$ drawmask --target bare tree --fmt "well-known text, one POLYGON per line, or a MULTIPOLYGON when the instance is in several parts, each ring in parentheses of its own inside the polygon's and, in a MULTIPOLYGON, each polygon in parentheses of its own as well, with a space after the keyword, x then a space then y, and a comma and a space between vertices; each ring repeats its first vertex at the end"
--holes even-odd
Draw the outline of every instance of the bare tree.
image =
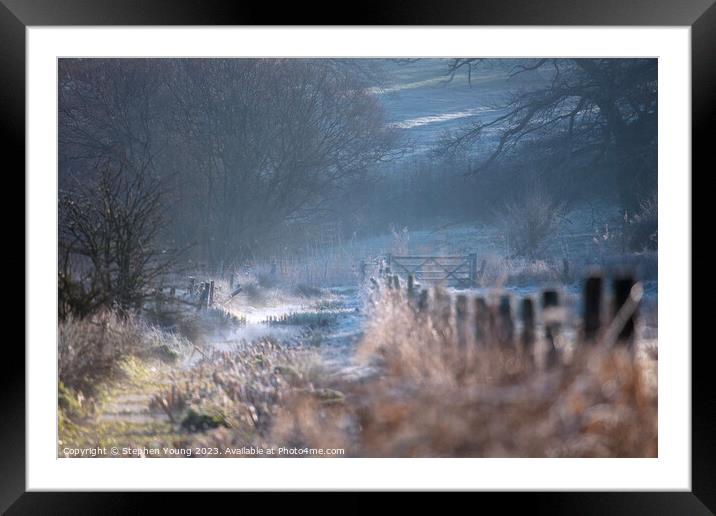
MULTIPOLYGON (((496 116, 473 124, 447 139, 446 147, 451 150, 478 147, 485 157, 475 170, 484 170, 520 148, 521 143, 539 141, 542 154, 558 154, 557 158, 563 165, 587 155, 594 161, 609 158, 615 170, 622 202, 625 207, 638 206, 638 192, 654 188, 656 183, 657 91, 657 61, 653 59, 533 59, 519 61, 508 75, 515 80, 527 74, 533 74, 533 80, 521 82, 496 116)), ((456 59, 449 64, 448 72, 452 78, 458 70, 467 69, 471 72, 488 61, 480 59, 456 59)))
POLYGON ((330 202, 366 175, 371 166, 391 155, 393 132, 385 126, 378 100, 366 90, 368 70, 337 60, 275 59, 137 59, 60 60, 60 186, 70 191, 76 187, 68 178, 93 178, 99 162, 111 168, 151 170, 162 179, 168 224, 163 237, 174 247, 197 243, 197 258, 215 268, 232 261, 268 252, 280 235, 295 234, 298 227, 306 227, 325 211, 330 202))
POLYGON ((318 213, 334 192, 390 153, 392 141, 375 98, 365 92, 346 67, 331 62, 283 59, 221 59, 208 61, 195 60, 170 62, 173 75, 168 81, 175 103, 176 127, 181 127, 183 151, 187 158, 186 182, 196 199, 196 218, 200 220, 198 237, 212 266, 260 252, 286 224, 308 219, 318 213))
POLYGON ((70 313, 85 316, 104 306, 126 311, 141 309, 144 301, 159 278, 173 267, 178 254, 159 245, 159 233, 163 223, 162 194, 159 181, 146 169, 132 169, 103 162, 98 165, 95 180, 79 182, 71 191, 62 191, 59 204, 60 224, 60 254, 59 281, 60 315, 64 316, 70 313))

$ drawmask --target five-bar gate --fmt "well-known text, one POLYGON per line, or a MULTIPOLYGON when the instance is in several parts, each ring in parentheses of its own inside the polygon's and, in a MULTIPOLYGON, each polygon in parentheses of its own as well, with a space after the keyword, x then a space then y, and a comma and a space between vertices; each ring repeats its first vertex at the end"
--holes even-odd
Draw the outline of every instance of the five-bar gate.
POLYGON ((476 286, 477 276, 477 258, 475 253, 463 256, 403 256, 387 255, 387 264, 391 272, 406 276, 411 275, 417 280, 422 282, 439 283, 449 286, 468 288, 476 286))

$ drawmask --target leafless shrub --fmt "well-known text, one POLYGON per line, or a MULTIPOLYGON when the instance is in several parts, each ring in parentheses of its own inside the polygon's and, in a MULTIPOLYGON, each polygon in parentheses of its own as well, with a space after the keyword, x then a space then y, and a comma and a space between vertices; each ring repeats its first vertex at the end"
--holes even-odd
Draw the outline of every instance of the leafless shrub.
POLYGON ((541 255, 544 245, 549 237, 553 235, 557 228, 563 211, 562 205, 551 200, 543 193, 538 190, 534 190, 518 200, 507 203, 499 215, 509 249, 514 255, 535 258, 541 255))
POLYGON ((174 266, 176 255, 173 251, 160 247, 158 240, 163 221, 160 183, 145 168, 139 169, 104 162, 98 165, 96 181, 79 182, 72 190, 61 192, 59 206, 60 218, 59 309, 61 319, 70 314, 82 317, 90 314, 103 307, 126 311, 140 309, 156 281, 174 266))
POLYGON ((658 200, 655 192, 653 195, 641 201, 638 210, 632 216, 627 218, 627 223, 625 227, 628 245, 629 249, 633 251, 656 250, 658 242, 658 200))

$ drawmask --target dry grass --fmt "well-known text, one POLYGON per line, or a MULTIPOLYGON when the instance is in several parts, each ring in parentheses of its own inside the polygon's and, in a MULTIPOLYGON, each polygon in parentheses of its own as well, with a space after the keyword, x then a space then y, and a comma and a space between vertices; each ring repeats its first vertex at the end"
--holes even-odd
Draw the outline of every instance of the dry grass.
MULTIPOLYGON (((171 445, 216 447, 220 450, 241 447, 280 447, 341 448, 351 457, 654 457, 657 453, 657 359, 638 346, 635 351, 603 342, 589 345, 558 338, 556 360, 543 338, 526 348, 517 337, 512 345, 501 344, 496 326, 479 336, 473 330, 474 324, 458 325, 453 311, 442 310, 434 298, 431 304, 436 310, 420 312, 393 290, 374 297, 357 358, 380 372, 358 380, 330 374, 313 349, 265 340, 241 344, 229 351, 201 351, 202 358, 153 397, 152 405, 165 411, 177 433, 171 445)), ((164 339, 133 319, 123 320, 105 313, 100 320, 68 321, 60 327, 60 379, 73 388, 81 386, 84 377, 112 368, 112 357, 138 352, 138 343, 164 339)), ((465 321, 476 321, 471 308, 465 321)))
POLYGON ((547 368, 539 341, 533 350, 500 346, 492 338, 479 343, 470 332, 457 330, 453 321, 446 325, 439 314, 417 315, 406 302, 383 298, 377 306, 358 353, 366 360, 380 364, 383 374, 369 382, 340 386, 346 392, 346 403, 325 406, 307 398, 297 399, 277 417, 273 437, 315 447, 344 447, 351 456, 375 457, 654 457, 657 453, 656 361, 645 353, 633 353, 625 348, 563 343, 558 364, 547 368))
POLYGON ((118 362, 122 357, 136 353, 140 350, 143 340, 143 333, 147 327, 132 316, 123 318, 111 311, 106 310, 82 319, 69 317, 58 325, 58 367, 59 381, 66 387, 80 391, 89 391, 98 380, 111 376, 116 370, 118 362))

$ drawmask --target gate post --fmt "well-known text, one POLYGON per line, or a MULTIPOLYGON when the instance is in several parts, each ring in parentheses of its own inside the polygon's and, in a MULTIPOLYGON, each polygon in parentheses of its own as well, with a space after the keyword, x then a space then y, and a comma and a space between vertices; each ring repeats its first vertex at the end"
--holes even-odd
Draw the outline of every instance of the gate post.
POLYGON ((469 256, 470 283, 473 287, 477 287, 477 254, 472 252, 469 256))

